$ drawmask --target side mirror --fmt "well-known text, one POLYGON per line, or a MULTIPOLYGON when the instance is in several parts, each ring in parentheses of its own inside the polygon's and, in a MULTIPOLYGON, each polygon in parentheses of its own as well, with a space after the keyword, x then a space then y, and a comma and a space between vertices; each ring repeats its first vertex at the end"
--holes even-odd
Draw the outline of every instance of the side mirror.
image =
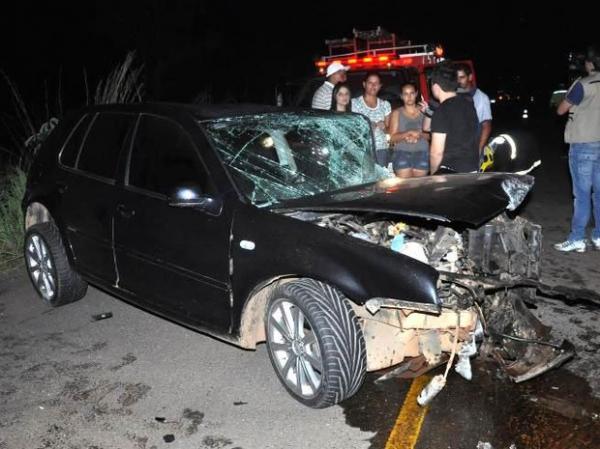
POLYGON ((193 208, 207 213, 211 215, 217 216, 221 213, 223 204, 221 199, 209 195, 203 194, 201 190, 197 185, 191 184, 186 184, 174 188, 169 196, 168 205, 172 207, 189 208, 193 208))

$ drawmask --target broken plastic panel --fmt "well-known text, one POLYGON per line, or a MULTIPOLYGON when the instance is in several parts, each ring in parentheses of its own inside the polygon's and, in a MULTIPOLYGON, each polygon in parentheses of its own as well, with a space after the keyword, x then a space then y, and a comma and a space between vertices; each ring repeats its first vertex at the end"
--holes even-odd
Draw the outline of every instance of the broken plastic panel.
POLYGON ((112 312, 107 312, 103 313, 92 315, 92 320, 94 321, 98 321, 106 319, 112 318, 113 315, 112 312))
POLYGON ((201 122, 224 162, 231 172, 238 187, 251 202, 258 206, 267 206, 283 200, 289 200, 376 181, 386 177, 388 172, 376 164, 370 125, 364 117, 352 114, 321 115, 289 113, 263 114, 201 122))

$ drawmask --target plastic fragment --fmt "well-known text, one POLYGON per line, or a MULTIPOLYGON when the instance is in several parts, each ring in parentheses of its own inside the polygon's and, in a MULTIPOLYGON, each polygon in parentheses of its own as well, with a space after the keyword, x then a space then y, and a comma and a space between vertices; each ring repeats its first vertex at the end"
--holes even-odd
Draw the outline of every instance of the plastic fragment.
POLYGON ((112 312, 106 312, 104 313, 93 315, 92 316, 93 321, 97 321, 106 319, 110 318, 114 317, 113 316, 112 312))
POLYGON ((477 353, 477 349, 474 332, 469 342, 462 345, 461 349, 458 353, 458 361, 455 366, 455 371, 465 379, 470 381, 472 378, 472 369, 470 361, 470 358, 477 353))
POLYGON ((417 398, 417 403, 422 406, 429 404, 434 397, 443 389, 446 383, 444 376, 440 374, 433 377, 429 383, 423 389, 417 398))

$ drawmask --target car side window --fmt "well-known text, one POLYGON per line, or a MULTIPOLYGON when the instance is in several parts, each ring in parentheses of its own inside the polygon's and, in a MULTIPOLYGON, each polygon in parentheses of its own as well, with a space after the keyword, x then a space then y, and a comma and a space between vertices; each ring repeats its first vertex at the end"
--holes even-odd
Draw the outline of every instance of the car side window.
POLYGON ((87 114, 80 119, 72 130, 64 146, 60 153, 59 159, 61 164, 68 167, 75 167, 76 160, 84 138, 91 122, 93 115, 87 114))
POLYGON ((174 188, 185 184, 192 184, 198 186, 202 192, 210 193, 208 177, 190 135, 178 124, 169 120, 159 117, 147 115, 142 115, 132 150, 129 168, 128 185, 152 192, 167 196, 172 193, 174 188))
POLYGON ((132 114, 112 113, 100 113, 93 122, 92 126, 85 139, 84 145, 78 158, 76 164, 76 168, 80 170, 109 179, 114 179, 120 152, 123 147, 130 141, 130 137, 135 123, 136 115, 132 114))

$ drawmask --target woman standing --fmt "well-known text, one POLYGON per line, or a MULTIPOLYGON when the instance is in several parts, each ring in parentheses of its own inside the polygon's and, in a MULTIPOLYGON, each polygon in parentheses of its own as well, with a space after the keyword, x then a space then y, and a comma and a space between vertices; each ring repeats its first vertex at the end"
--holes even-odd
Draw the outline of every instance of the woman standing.
POLYGON ((382 166, 386 167, 389 161, 389 145, 386 134, 389 125, 391 112, 391 106, 389 102, 378 98, 378 94, 382 86, 380 76, 375 72, 370 72, 366 76, 363 82, 364 92, 362 96, 352 99, 352 111, 365 115, 370 121, 375 139, 377 163, 382 166))
POLYGON ((393 160, 393 169, 397 176, 402 178, 419 177, 427 175, 429 168, 429 134, 423 131, 424 116, 417 104, 417 92, 415 86, 411 83, 407 83, 402 86, 401 95, 404 105, 393 111, 390 121, 390 141, 394 145, 393 160))
POLYGON ((337 83, 332 92, 332 103, 331 110, 337 112, 351 112, 351 93, 349 87, 347 83, 337 83))

